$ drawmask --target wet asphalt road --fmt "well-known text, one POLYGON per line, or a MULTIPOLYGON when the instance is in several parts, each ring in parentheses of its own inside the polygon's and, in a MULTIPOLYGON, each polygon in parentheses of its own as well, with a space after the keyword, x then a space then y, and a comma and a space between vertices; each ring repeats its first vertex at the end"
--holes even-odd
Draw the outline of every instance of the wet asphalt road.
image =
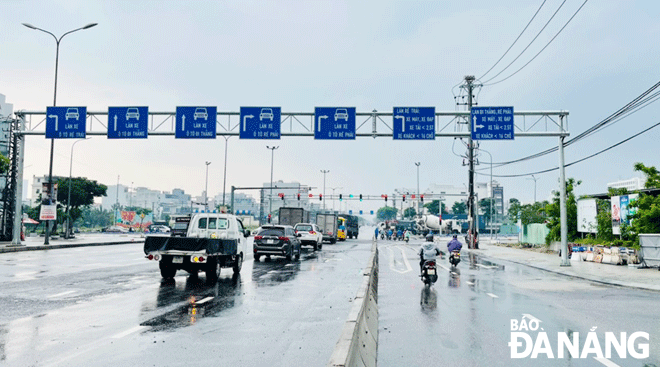
MULTIPOLYGON (((379 241, 380 274, 379 279, 379 337, 378 366, 649 366, 660 366, 660 293, 606 286, 550 273, 469 253, 464 249, 462 260, 456 269, 452 269, 446 258, 439 261, 439 280, 430 288, 425 288, 419 277, 419 259, 416 254, 420 241, 406 246, 403 242, 379 241), (580 345, 584 346, 588 334, 593 326, 605 353, 605 332, 630 333, 642 331, 650 334, 650 357, 642 360, 634 359, 628 354, 626 359, 620 359, 615 351, 609 360, 597 361, 592 353, 584 359, 558 358, 557 332, 579 332, 580 345), (512 359, 509 344, 511 337, 511 319, 521 320, 524 313, 541 320, 540 327, 547 333, 554 359, 548 359, 544 353, 535 358, 512 359)), ((527 333, 537 342, 538 331, 527 333)), ((523 352, 525 346, 520 346, 517 352, 523 352)))
POLYGON ((156 262, 145 260, 140 244, 64 249, 0 254, 0 365, 20 366, 323 366, 328 362, 361 281, 361 274, 370 254, 371 240, 350 240, 336 245, 325 244, 318 253, 304 247, 301 260, 288 262, 283 258, 254 262, 250 253, 238 278, 233 276, 231 269, 224 269, 218 284, 208 285, 202 273, 196 278, 180 271, 173 282, 162 282, 156 262))

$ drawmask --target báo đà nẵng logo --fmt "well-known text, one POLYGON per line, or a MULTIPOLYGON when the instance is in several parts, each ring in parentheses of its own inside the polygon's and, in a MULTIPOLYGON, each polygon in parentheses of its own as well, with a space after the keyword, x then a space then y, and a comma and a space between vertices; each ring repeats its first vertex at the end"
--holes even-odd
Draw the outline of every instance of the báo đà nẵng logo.
POLYGON ((512 359, 530 358, 534 359, 543 356, 549 359, 560 359, 564 358, 583 359, 588 358, 605 359, 617 356, 622 359, 630 357, 637 359, 649 358, 649 336, 647 332, 637 331, 632 333, 607 331, 599 334, 595 325, 586 334, 585 341, 581 341, 580 332, 557 332, 556 335, 546 332, 541 325, 542 321, 529 314, 523 314, 521 320, 511 319, 511 338, 509 344, 512 359))

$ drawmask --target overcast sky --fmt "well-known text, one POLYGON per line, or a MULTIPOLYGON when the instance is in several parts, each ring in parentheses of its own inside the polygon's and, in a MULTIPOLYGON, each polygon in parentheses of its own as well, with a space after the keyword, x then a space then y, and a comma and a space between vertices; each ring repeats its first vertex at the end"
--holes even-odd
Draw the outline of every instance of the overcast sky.
MULTIPOLYGON (((124 1, 0 1, 0 91, 17 110, 42 111, 53 102, 55 42, 50 35, 21 26, 25 22, 59 35, 94 21, 99 26, 65 36, 60 47, 57 105, 87 106, 91 111, 106 111, 109 106, 145 105, 152 111, 174 111, 176 106, 199 105, 217 106, 219 111, 239 111, 241 106, 281 106, 283 112, 313 112, 315 106, 354 106, 358 112, 378 111, 391 112, 394 106, 435 106, 437 111, 455 111, 452 88, 468 74, 480 77, 505 53, 543 1, 248 1, 226 2, 124 1)), ((480 106, 514 106, 515 110, 567 110, 570 136, 579 134, 629 102, 658 81, 660 74, 660 3, 656 1, 593 1, 589 1, 562 32, 531 64, 505 82, 481 88, 477 99, 480 106)), ((258 186, 270 180, 270 152, 265 145, 280 145, 274 156, 274 180, 298 181, 323 190, 322 169, 326 169, 326 187, 343 187, 342 193, 377 195, 391 192, 398 187, 416 187, 416 162, 421 162, 420 186, 424 189, 431 183, 461 186, 468 181, 467 167, 462 166, 463 145, 448 138, 417 142, 394 141, 390 138, 358 138, 354 141, 316 141, 312 138, 284 137, 278 141, 241 140, 230 137, 226 186, 258 186)), ((120 175, 120 184, 170 191, 175 187, 197 196, 204 190, 205 161, 209 161, 209 194, 222 193, 224 139, 183 141, 155 135, 146 140, 112 140, 97 136, 74 147, 73 173, 113 186, 120 175)), ((606 183, 639 175, 632 170, 635 161, 660 167, 660 127, 610 151, 566 169, 566 175, 583 181, 578 194, 606 192, 606 183)), ((566 149, 566 163, 577 160, 660 122, 660 103, 654 103, 637 113, 566 149)), ((558 146, 557 138, 519 138, 513 141, 485 142, 481 144, 499 163, 558 146)), ((493 81, 506 77, 529 61, 556 34, 584 1, 568 0, 545 30, 514 64, 493 81)), ((563 0, 548 0, 516 45, 482 81, 495 75, 518 55, 554 13, 563 0)), ((24 178, 47 174, 50 143, 42 136, 27 137, 24 178)), ((557 166, 559 158, 555 152, 542 158, 494 169, 494 175, 533 172, 557 166)), ((504 187, 505 197, 531 201, 535 192, 532 178, 496 178, 504 187)), ((54 175, 68 175, 72 140, 55 141, 54 175)), ((537 197, 544 200, 557 188, 558 171, 537 175, 537 197)), ((355 209, 377 209, 381 203, 365 203, 355 209)), ((489 180, 488 176, 477 176, 480 182, 489 180)))

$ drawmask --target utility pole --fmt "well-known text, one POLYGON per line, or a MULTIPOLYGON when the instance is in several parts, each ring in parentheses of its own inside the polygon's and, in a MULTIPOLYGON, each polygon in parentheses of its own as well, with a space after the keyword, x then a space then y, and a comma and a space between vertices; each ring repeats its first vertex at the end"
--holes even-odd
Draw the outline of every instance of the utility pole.
MULTIPOLYGON (((468 138, 468 148, 469 170, 469 193, 468 200, 469 228, 469 236, 470 242, 467 247, 471 249, 479 247, 475 239, 478 230, 477 215, 477 206, 475 201, 474 184, 474 149, 472 137, 472 132, 474 128, 472 119, 468 117, 469 121, 468 125, 470 134, 468 138)), ((465 76, 466 86, 468 94, 468 112, 471 112, 473 101, 474 76, 469 75, 465 76)))
POLYGON ((416 208, 417 210, 416 215, 419 215, 420 209, 420 198, 419 179, 419 168, 421 164, 421 162, 415 162, 415 164, 417 167, 417 193, 416 208))
POLYGON ((323 208, 324 212, 326 208, 325 204, 326 200, 326 195, 325 191, 326 185, 326 174, 330 172, 330 170, 321 170, 321 173, 323 173, 324 180, 323 189, 323 208))

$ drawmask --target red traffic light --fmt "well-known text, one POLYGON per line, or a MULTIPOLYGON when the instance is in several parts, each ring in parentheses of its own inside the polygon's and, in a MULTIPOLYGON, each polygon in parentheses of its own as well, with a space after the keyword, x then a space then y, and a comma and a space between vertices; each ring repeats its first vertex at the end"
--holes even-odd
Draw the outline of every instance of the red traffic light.
POLYGON ((324 195, 320 194, 319 195, 319 200, 322 201, 323 200, 322 196, 324 195))

